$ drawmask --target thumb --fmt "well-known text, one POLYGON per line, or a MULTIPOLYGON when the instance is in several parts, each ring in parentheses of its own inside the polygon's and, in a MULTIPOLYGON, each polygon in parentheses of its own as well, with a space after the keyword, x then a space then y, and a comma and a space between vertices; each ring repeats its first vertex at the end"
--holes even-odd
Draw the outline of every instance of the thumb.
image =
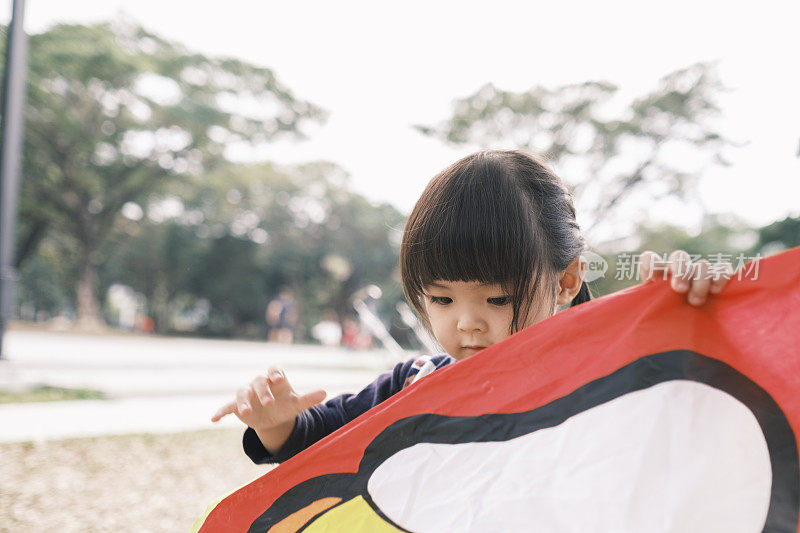
POLYGON ((316 390, 298 397, 298 404, 302 410, 305 410, 316 405, 320 403, 324 400, 327 395, 326 391, 322 390, 316 390))

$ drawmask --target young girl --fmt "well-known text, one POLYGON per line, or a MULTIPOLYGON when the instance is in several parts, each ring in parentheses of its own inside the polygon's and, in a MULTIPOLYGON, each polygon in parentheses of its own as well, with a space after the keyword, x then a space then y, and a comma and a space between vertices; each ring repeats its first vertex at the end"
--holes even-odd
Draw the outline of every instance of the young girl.
MULTIPOLYGON (((571 196, 561 181, 539 159, 518 151, 484 151, 465 157, 436 176, 426 188, 406 223, 400 254, 401 277, 405 295, 447 354, 423 357, 398 364, 392 372, 384 374, 358 394, 344 394, 321 404, 326 392, 319 390, 302 395, 296 394, 281 370, 273 368, 238 391, 235 399, 224 406, 211 418, 214 422, 231 413, 248 425, 243 441, 245 451, 255 463, 282 462, 316 442, 431 371, 474 354, 516 332, 556 313, 559 306, 574 306, 592 299, 584 278, 586 263, 580 256, 585 247, 576 219, 571 196)), ((688 255, 680 251, 673 253, 667 268, 675 291, 688 294, 689 303, 701 305, 709 293, 719 293, 728 278, 706 279, 707 263, 698 263, 688 269, 688 255)), ((646 251, 641 261, 643 279, 649 279, 656 273, 655 254, 646 251)))

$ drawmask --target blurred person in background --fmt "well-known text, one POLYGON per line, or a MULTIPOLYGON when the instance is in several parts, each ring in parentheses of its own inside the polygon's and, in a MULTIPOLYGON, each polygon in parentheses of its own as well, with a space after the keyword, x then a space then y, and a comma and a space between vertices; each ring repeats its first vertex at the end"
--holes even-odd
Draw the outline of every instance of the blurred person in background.
POLYGON ((291 290, 284 288, 280 292, 277 298, 271 301, 267 307, 266 314, 266 321, 269 328, 269 341, 274 342, 289 344, 293 343, 294 337, 294 329, 298 319, 297 304, 291 290))
POLYGON ((341 343, 343 347, 353 350, 369 349, 372 345, 372 335, 369 333, 361 330, 358 321, 352 318, 348 318, 344 320, 344 328, 341 343))

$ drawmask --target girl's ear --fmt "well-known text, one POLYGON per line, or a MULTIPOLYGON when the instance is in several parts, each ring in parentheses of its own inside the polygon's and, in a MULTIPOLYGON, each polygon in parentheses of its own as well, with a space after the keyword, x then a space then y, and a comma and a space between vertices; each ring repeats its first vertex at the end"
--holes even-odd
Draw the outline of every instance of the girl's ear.
POLYGON ((557 297, 557 305, 567 305, 575 298, 580 290, 586 271, 587 264, 585 258, 578 256, 571 262, 565 270, 560 273, 559 278, 559 291, 557 297))

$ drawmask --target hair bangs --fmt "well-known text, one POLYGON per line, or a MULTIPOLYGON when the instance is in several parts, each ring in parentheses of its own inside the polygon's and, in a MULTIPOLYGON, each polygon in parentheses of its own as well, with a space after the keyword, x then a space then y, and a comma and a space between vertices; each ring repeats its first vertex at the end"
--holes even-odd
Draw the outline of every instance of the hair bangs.
POLYGON ((426 287, 437 280, 452 281, 473 281, 501 285, 511 298, 514 309, 514 329, 527 318, 528 307, 548 260, 542 237, 537 234, 536 212, 526 194, 521 193, 520 184, 509 175, 508 168, 490 154, 483 153, 458 162, 440 174, 430 183, 407 222, 401 254, 401 271, 406 295, 419 312, 423 309, 421 300, 426 287))

